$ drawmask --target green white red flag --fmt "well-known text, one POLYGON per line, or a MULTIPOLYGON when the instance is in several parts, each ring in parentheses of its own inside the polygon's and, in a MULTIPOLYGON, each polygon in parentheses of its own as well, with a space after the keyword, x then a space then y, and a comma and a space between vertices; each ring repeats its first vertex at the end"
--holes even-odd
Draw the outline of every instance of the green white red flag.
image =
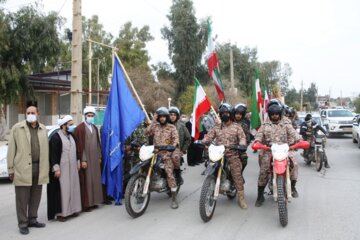
POLYGON ((263 107, 264 105, 263 111, 264 121, 265 123, 268 119, 267 106, 269 102, 270 99, 269 98, 266 87, 265 85, 264 90, 264 102, 263 107))
POLYGON ((208 72, 209 76, 213 79, 214 84, 219 97, 219 100, 222 101, 225 97, 222 83, 220 75, 217 69, 218 67, 218 61, 217 56, 215 50, 214 42, 212 37, 212 33, 210 21, 208 19, 208 33, 207 60, 208 72))
POLYGON ((194 100, 192 118, 192 129, 191 136, 196 140, 199 138, 200 132, 201 116, 207 112, 211 109, 211 104, 205 92, 200 84, 197 79, 195 79, 196 83, 195 82, 195 87, 194 100))
POLYGON ((261 93, 259 77, 258 76, 258 71, 256 68, 256 76, 255 81, 253 85, 252 105, 251 118, 251 128, 257 130, 261 125, 263 121, 262 116, 262 109, 263 101, 261 93))

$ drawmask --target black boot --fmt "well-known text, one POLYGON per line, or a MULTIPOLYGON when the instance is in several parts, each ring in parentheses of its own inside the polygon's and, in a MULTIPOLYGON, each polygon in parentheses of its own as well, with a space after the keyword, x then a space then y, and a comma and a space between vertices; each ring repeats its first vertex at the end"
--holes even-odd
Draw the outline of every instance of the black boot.
POLYGON ((171 204, 171 208, 173 209, 177 209, 179 205, 178 204, 177 199, 177 195, 176 191, 171 191, 172 200, 171 204))
POLYGON ((330 168, 330 166, 327 160, 325 160, 324 168, 325 167, 326 168, 330 168))
POLYGON ((178 180, 178 184, 176 185, 181 185, 185 182, 184 181, 181 175, 182 170, 180 169, 174 169, 174 173, 177 180, 178 180))
POLYGON ((294 198, 298 198, 299 196, 299 195, 295 187, 296 185, 296 180, 291 180, 291 185, 292 197, 294 198))
POLYGON ((264 192, 265 186, 258 186, 258 194, 257 199, 255 205, 257 207, 261 207, 265 200, 264 196, 264 192))

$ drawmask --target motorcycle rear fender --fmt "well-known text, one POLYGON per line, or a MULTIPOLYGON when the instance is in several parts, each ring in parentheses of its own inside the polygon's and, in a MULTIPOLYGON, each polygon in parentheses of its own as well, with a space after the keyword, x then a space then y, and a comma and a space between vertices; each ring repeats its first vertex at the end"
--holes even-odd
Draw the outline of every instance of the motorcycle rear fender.
POLYGON ((130 171, 129 173, 131 176, 139 172, 140 169, 144 166, 149 164, 151 159, 149 159, 145 161, 141 161, 134 166, 130 171))
POLYGON ((274 170, 277 173, 275 174, 281 175, 285 173, 286 171, 287 164, 287 160, 282 161, 278 161, 274 160, 273 164, 274 170))

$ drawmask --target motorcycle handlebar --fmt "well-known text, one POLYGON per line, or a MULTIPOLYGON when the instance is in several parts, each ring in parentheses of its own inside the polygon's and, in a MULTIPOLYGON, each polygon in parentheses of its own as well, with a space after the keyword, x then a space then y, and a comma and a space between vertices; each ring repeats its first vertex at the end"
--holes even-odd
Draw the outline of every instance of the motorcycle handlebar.
POLYGON ((155 149, 158 151, 166 151, 171 152, 175 151, 176 147, 172 145, 162 145, 160 146, 155 146, 155 149))

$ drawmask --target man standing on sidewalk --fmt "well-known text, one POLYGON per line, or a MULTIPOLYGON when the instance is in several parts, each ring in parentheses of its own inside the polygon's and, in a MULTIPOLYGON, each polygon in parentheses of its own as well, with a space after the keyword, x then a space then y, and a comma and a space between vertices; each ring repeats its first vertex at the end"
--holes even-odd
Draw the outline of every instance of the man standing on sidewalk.
POLYGON ((7 159, 9 178, 15 184, 16 208, 19 230, 21 234, 29 234, 29 227, 43 228, 46 224, 37 222, 37 214, 41 198, 42 188, 42 184, 47 184, 49 181, 49 151, 47 135, 47 131, 44 125, 38 122, 37 118, 39 114, 36 102, 28 101, 26 107, 26 120, 19 122, 12 127, 8 147, 7 159))

